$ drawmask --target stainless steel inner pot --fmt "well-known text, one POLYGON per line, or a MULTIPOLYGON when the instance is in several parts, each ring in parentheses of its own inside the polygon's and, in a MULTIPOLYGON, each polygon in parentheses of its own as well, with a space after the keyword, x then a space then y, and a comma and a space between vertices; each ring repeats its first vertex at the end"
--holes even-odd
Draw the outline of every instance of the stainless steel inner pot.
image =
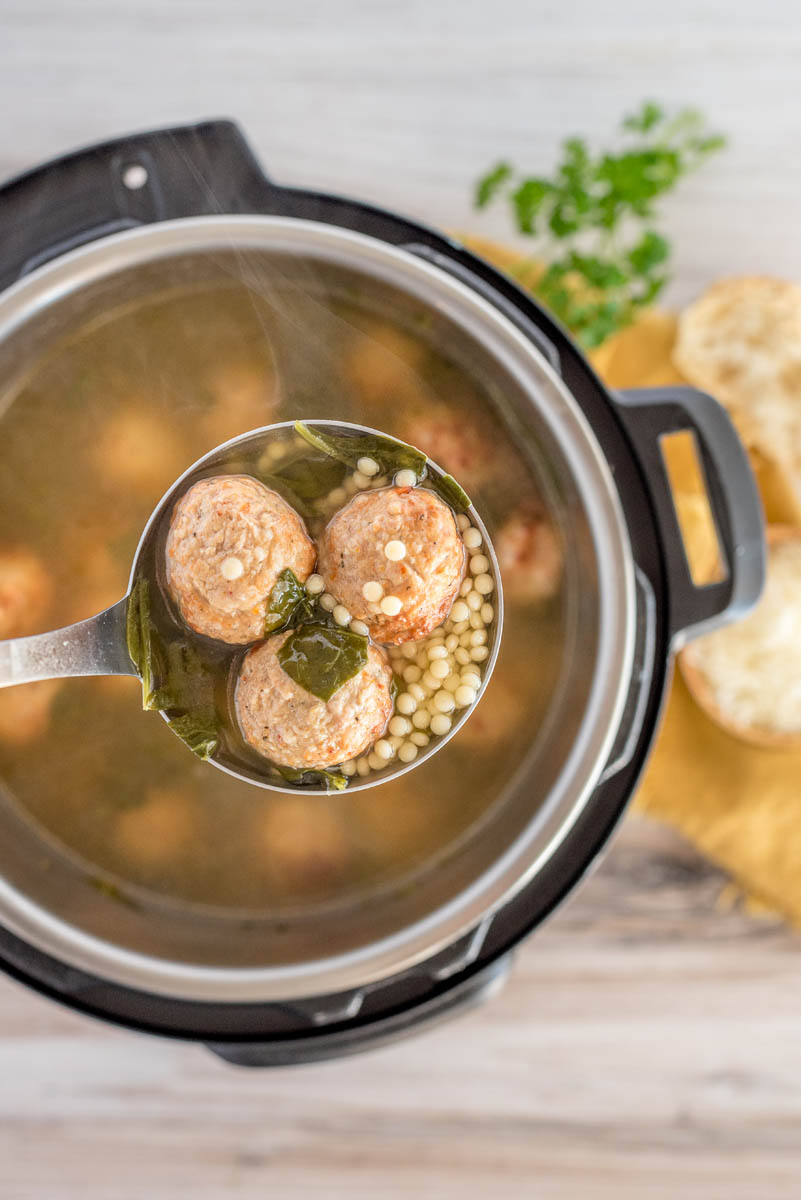
MULTIPOLYGON (((125 906, 91 888, 70 857, 50 854, 44 870, 40 835, 9 800, 0 806, 0 925, 59 960, 116 983, 163 996, 230 1002, 273 1001, 346 991, 394 975, 438 952, 502 906, 545 866, 578 819, 615 750, 630 692, 640 609, 632 553, 614 482, 592 431, 562 380, 537 348, 505 315, 464 284, 405 251, 357 233, 305 220, 254 216, 219 216, 170 221, 116 235, 61 256, 0 295, 0 412, 13 401, 34 365, 84 328, 155 292, 182 292, 232 279, 274 301, 295 331, 325 319, 319 296, 327 291, 354 293, 378 312, 403 314, 491 386, 499 418, 549 489, 549 499, 565 545, 564 647, 548 713, 480 822, 439 861, 423 866, 408 885, 283 919, 280 932, 270 918, 164 905, 125 906)), ((278 366, 302 388, 330 366, 314 340, 299 352, 278 366)), ((335 396, 321 416, 336 417, 335 396)))

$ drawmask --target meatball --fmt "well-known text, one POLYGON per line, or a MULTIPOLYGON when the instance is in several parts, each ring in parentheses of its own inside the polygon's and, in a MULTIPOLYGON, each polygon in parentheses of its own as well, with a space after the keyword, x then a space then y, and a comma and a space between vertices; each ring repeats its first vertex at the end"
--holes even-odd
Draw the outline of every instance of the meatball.
POLYGON ((383 324, 355 334, 345 356, 344 375, 367 402, 388 403, 418 401, 424 386, 416 372, 424 353, 422 344, 392 326, 383 324))
POLYGON ((512 515, 503 526, 495 539, 495 549, 507 598, 520 603, 526 603, 548 599, 557 593, 561 583, 563 564, 561 547, 552 525, 543 513, 533 506, 522 508, 512 515))
POLYGON ((267 600, 280 573, 288 567, 302 583, 310 575, 315 562, 316 552, 300 517, 280 496, 249 475, 230 475, 204 479, 193 485, 175 505, 166 544, 167 580, 169 591, 187 624, 196 632, 232 644, 246 644, 263 636, 267 600))
POLYGON ((154 503, 158 497, 186 468, 189 461, 185 447, 172 428, 169 419, 149 411, 140 403, 132 402, 130 406, 118 410, 101 428, 92 448, 93 463, 100 476, 117 491, 126 489, 144 500, 154 503))
POLYGON ((0 639, 10 638, 31 633, 40 627, 49 606, 52 591, 50 578, 39 558, 31 551, 21 546, 0 550, 0 639))
POLYGON ((491 428, 485 428, 466 414, 463 408, 440 403, 429 405, 406 422, 402 432, 404 439, 424 451, 430 458, 456 478, 469 491, 482 485, 499 471, 498 444, 491 428))
POLYGON ((230 362, 213 372, 208 379, 208 387, 213 399, 213 405, 199 418, 198 427, 203 440, 210 449, 242 433, 268 424, 274 419, 277 401, 274 381, 266 367, 245 362, 230 362))
POLYGON ((186 849, 195 843, 197 836, 197 814, 192 795, 178 789, 156 787, 149 791, 143 803, 122 812, 115 822, 114 841, 119 853, 131 864, 140 869, 153 870, 176 864, 186 849))
POLYGON ((365 622, 375 640, 397 644, 419 640, 436 628, 447 617, 463 578, 466 558, 464 545, 451 509, 431 491, 423 488, 395 487, 360 493, 334 516, 324 533, 320 550, 320 571, 330 592, 347 608, 351 615, 365 622))
POLYGON ((341 817, 328 805, 321 805, 318 798, 298 795, 290 797, 273 797, 266 806, 254 830, 253 842, 263 851, 273 881, 283 889, 312 889, 340 876, 349 860, 349 845, 341 817))
POLYGON ((369 647, 367 663, 359 673, 344 683, 327 703, 306 691, 282 669, 276 654, 290 633, 275 636, 249 651, 243 662, 236 690, 236 710, 241 731, 246 741, 258 752, 279 765, 294 769, 327 768, 361 755, 381 736, 393 711, 391 690, 392 672, 384 653, 374 646, 369 647))
POLYGON ((12 745, 25 745, 44 737, 49 728, 52 703, 61 686, 61 680, 42 680, 0 690, 0 741, 12 745))

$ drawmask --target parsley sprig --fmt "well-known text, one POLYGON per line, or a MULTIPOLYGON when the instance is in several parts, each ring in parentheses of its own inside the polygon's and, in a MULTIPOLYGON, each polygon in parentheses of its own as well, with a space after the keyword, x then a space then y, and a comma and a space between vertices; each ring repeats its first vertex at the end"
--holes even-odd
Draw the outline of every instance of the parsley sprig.
POLYGON ((639 310, 653 302, 668 282, 669 241, 654 228, 657 200, 726 143, 722 134, 710 133, 700 112, 686 108, 671 116, 659 105, 650 101, 620 123, 621 149, 594 153, 583 138, 571 137, 563 142, 561 159, 551 177, 521 175, 509 162, 499 162, 476 184, 475 203, 481 209, 502 196, 510 200, 518 231, 538 240, 532 255, 545 264, 532 286, 536 295, 589 348, 597 347, 611 334, 631 323, 639 310))

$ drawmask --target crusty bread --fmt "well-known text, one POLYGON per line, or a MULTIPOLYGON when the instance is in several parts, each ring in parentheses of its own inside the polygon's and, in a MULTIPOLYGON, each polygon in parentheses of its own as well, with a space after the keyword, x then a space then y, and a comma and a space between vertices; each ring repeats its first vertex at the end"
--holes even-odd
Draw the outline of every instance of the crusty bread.
POLYGON ((765 277, 756 276, 727 279, 713 286, 680 315, 674 363, 690 382, 716 396, 729 410, 744 441, 787 472, 801 504, 801 288, 791 282, 765 277))
POLYGON ((696 702, 729 733, 745 741, 767 747, 795 748, 801 745, 801 530, 785 526, 770 526, 768 532, 769 557, 766 588, 760 603, 746 619, 695 640, 682 650, 679 658, 682 674, 696 702))

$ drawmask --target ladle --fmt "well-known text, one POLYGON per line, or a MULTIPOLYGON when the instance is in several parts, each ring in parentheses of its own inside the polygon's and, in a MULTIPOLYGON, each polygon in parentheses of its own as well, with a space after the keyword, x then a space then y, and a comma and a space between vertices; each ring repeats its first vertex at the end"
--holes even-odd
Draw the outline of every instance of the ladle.
MULTIPOLYGON (((214 473, 215 468, 228 473, 237 460, 254 461, 276 437, 285 437, 293 431, 293 422, 283 422, 247 432, 215 448, 188 468, 161 498, 147 522, 135 552, 126 595, 120 601, 96 615, 66 627, 36 635, 0 641, 0 688, 61 677, 139 675, 127 649, 126 624, 129 598, 145 556, 158 553, 158 539, 163 533, 163 518, 196 480, 214 473)), ((449 733, 433 738, 412 763, 391 759, 385 768, 366 777, 355 776, 348 781, 349 790, 358 790, 388 781, 424 763, 454 735, 475 708, 491 676, 498 652, 503 622, 503 604, 500 573, 491 540, 474 506, 466 510, 470 523, 483 534, 483 553, 488 557, 495 586, 492 602, 495 614, 489 634, 488 656, 482 665, 481 684, 474 703, 456 713, 449 733)), ((324 792, 326 788, 279 781, 266 774, 270 764, 261 765, 255 753, 233 754, 229 747, 226 754, 208 759, 217 768, 256 785, 278 791, 324 792)), ((361 434, 387 436, 365 426, 327 420, 307 421, 309 426, 329 434, 361 434)), ((427 458, 427 475, 436 479, 445 479, 445 471, 427 458)))

